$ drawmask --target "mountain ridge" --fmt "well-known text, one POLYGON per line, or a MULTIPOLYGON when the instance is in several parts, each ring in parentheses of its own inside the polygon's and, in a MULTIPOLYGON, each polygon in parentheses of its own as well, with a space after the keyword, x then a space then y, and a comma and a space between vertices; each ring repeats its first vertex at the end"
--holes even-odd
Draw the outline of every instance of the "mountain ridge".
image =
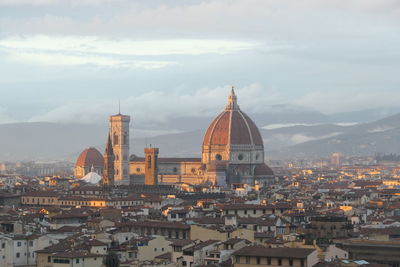
MULTIPOLYGON (((346 155, 370 155, 377 152, 388 153, 395 153, 400 151, 400 144, 397 140, 400 135, 400 113, 371 122, 365 122, 354 125, 339 125, 333 122, 313 125, 295 125, 271 129, 264 129, 260 127, 260 131, 263 137, 266 152, 269 157, 314 156, 327 156, 333 152, 340 152, 346 155)), ((94 125, 75 123, 31 122, 25 123, 14 123, 0 124, 0 161, 31 160, 74 160, 86 147, 93 146, 103 152, 107 131, 107 125, 94 125)), ((177 133, 165 134, 149 137, 141 137, 137 136, 138 129, 133 128, 131 135, 131 154, 143 155, 143 148, 151 144, 160 148, 160 155, 178 157, 200 157, 202 142, 205 128, 177 133)), ((261 121, 255 116, 251 115, 259 126, 261 121)))

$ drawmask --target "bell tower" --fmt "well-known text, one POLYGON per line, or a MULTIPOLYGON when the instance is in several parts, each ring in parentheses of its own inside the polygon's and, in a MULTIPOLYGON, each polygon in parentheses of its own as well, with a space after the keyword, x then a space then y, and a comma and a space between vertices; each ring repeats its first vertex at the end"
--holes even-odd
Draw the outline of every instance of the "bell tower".
POLYGON ((144 149, 145 155, 145 185, 154 185, 158 184, 158 165, 157 167, 159 150, 158 148, 153 148, 149 147, 151 148, 146 148, 144 149))
POLYGON ((109 117, 109 134, 111 138, 112 147, 114 154, 114 182, 116 185, 125 184, 129 184, 129 130, 130 116, 124 115, 119 113, 109 117))

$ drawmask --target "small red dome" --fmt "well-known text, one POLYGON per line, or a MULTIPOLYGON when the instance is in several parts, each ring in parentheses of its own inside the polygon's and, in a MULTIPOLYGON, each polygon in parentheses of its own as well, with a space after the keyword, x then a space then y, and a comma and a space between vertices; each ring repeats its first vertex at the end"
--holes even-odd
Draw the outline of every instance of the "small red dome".
POLYGON ((79 155, 79 156, 76 162, 75 167, 92 167, 90 166, 99 167, 103 167, 104 165, 104 159, 102 155, 96 148, 90 147, 86 149, 79 155))

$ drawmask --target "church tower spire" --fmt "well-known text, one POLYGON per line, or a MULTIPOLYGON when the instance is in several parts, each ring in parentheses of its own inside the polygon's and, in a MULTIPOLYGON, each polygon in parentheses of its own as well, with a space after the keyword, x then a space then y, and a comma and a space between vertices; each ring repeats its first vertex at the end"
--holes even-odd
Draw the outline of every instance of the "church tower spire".
POLYGON ((239 108, 238 104, 237 103, 237 97, 234 90, 234 86, 232 86, 231 89, 231 93, 229 97, 228 98, 228 105, 226 106, 226 110, 238 110, 239 108))
POLYGON ((114 183, 114 155, 112 143, 110 134, 108 134, 108 138, 104 155, 104 164, 103 181, 103 185, 113 185, 114 183))

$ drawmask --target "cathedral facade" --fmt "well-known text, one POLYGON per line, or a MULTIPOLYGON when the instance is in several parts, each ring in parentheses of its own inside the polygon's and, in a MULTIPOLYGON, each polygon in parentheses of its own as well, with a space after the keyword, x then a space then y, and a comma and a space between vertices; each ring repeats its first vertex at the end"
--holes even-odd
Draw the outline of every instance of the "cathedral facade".
POLYGON ((264 147, 262 137, 256 125, 239 107, 233 88, 228 99, 228 103, 224 111, 219 114, 211 123, 205 133, 202 146, 202 154, 201 158, 161 158, 154 154, 154 149, 145 149, 145 156, 141 157, 131 156, 129 162, 129 170, 131 183, 160 184, 188 183, 191 184, 213 184, 223 186, 230 184, 243 183, 252 185, 256 183, 264 184, 274 177, 273 171, 264 163, 264 147), (155 163, 150 165, 150 161, 155 163))

